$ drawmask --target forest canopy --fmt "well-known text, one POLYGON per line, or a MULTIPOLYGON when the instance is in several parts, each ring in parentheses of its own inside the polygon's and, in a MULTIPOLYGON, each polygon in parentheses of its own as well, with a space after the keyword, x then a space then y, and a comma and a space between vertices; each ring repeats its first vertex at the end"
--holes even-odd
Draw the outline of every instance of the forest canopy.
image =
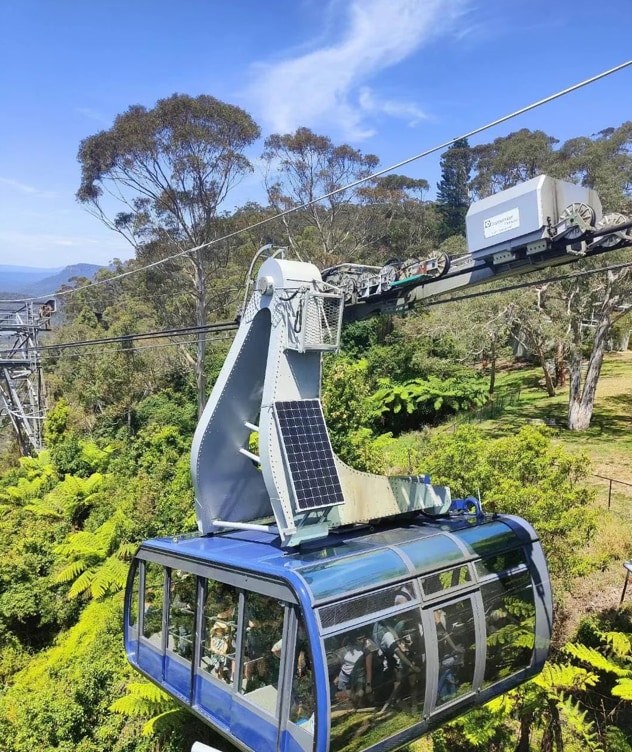
MULTIPOLYGON (((249 174, 260 128, 246 111, 208 96, 171 95, 150 108, 133 104, 110 128, 85 139, 78 148, 82 179, 76 196, 98 219, 132 243, 136 258, 100 271, 95 281, 77 278, 65 294, 46 344, 111 340, 106 344, 51 350, 43 362, 49 403, 43 451, 22 457, 6 424, 0 464, 0 749, 9 752, 137 752, 182 750, 194 740, 221 743, 167 698, 141 681, 125 662, 122 644, 122 595, 131 556, 140 540, 196 530, 189 458, 193 430, 230 345, 230 335, 208 331, 208 325, 240 316, 248 265, 259 248, 269 243, 322 267, 341 261, 382 265, 390 259, 423 258, 440 249, 457 256, 465 251, 464 218, 468 203, 543 173, 596 189, 606 211, 632 214, 632 122, 561 143, 553 136, 524 128, 477 146, 460 139, 444 152, 436 199, 424 178, 393 174, 370 179, 381 159, 306 129, 265 136, 261 156, 266 204, 248 203, 228 211, 229 196, 240 179, 249 174), (148 338, 139 343, 130 336, 188 327, 188 335, 148 338), (311 200, 344 188, 320 203, 311 200)), ((562 449, 543 426, 526 425, 509 436, 489 436, 470 426, 445 433, 436 428, 493 402, 499 365, 520 367, 514 352, 519 341, 550 395, 570 384, 567 420, 570 430, 588 429, 604 355, 627 345, 630 292, 629 250, 584 262, 583 269, 621 265, 593 275, 556 282, 541 278, 536 289, 509 291, 394 318, 381 316, 346 327, 340 352, 323 360, 323 402, 334 449, 344 461, 362 471, 431 474, 434 482, 452 485, 455 494, 477 494, 496 511, 525 516, 537 528, 546 549, 559 600, 578 578, 604 564, 583 554, 582 546, 598 529, 587 456, 562 449)), ((629 625, 595 618, 564 653, 559 650, 540 681, 434 737, 435 749, 549 750, 586 745, 592 750, 632 750, 625 683, 615 692, 604 676, 630 677, 630 643, 613 649, 616 630, 632 635, 629 625), (578 669, 581 639, 604 656, 602 663, 590 652, 592 679, 578 669), (601 707, 589 690, 599 682, 604 700, 601 707)))

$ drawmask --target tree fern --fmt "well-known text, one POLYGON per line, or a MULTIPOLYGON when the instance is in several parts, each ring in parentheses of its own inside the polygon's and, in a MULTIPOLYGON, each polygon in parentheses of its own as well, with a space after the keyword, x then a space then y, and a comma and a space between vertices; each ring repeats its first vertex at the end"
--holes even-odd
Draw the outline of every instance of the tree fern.
POLYGON ((616 631, 610 631, 606 632, 600 632, 599 635, 603 641, 607 643, 617 657, 630 657, 632 650, 632 643, 628 635, 624 633, 616 631))
POLYGON ((67 594, 70 599, 86 593, 98 599, 121 590, 125 584, 127 576, 127 567, 125 563, 134 552, 136 546, 126 541, 120 541, 121 531, 126 525, 128 519, 118 510, 114 515, 93 532, 80 531, 70 534, 64 543, 58 545, 55 550, 59 558, 68 562, 56 575, 57 582, 73 582, 67 594))
POLYGON ((632 678, 625 677, 618 679, 615 685, 612 689, 612 695, 627 701, 632 701, 632 678))
POLYGON ((583 668, 574 666, 570 664, 555 664, 547 663, 541 673, 532 680, 532 683, 544 689, 551 698, 559 699, 561 691, 582 691, 587 689, 587 687, 596 685, 599 677, 583 668))
POLYGON ((624 676, 629 675, 630 671, 620 666, 602 653, 596 649, 580 643, 569 643, 563 649, 572 656, 598 670, 613 673, 618 676, 624 676))
POLYGON ((127 694, 113 702, 109 709, 114 712, 121 713, 130 717, 137 718, 149 717, 143 728, 143 735, 147 736, 163 732, 188 716, 187 712, 158 687, 147 682, 130 682, 127 686, 127 694))
POLYGON ((600 741, 593 721, 587 718, 588 710, 581 710, 578 702, 573 702, 572 698, 566 697, 558 706, 560 711, 564 727, 567 732, 570 732, 581 740, 585 747, 592 752, 603 752, 603 747, 600 741))
POLYGON ((151 736, 155 734, 161 734, 171 729, 174 725, 178 725, 183 722, 186 711, 180 707, 175 707, 151 718, 144 724, 142 732, 143 736, 151 736))

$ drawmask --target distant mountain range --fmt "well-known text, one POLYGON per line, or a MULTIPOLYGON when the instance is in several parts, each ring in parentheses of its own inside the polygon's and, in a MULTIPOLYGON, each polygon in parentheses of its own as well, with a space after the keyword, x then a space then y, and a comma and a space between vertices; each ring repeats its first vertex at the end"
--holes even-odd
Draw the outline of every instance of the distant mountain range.
POLYGON ((72 277, 86 277, 91 279, 102 266, 91 264, 80 263, 64 267, 50 268, 40 268, 4 265, 0 264, 0 298, 10 296, 16 298, 21 298, 47 296, 59 290, 62 285, 69 284, 72 277))

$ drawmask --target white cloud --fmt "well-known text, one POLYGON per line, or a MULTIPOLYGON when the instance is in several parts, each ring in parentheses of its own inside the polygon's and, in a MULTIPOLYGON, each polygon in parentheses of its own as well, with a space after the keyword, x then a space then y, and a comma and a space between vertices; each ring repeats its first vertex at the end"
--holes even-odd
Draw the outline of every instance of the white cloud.
POLYGON ((405 119, 409 126, 415 126, 421 121, 427 119, 428 115, 419 107, 415 103, 392 100, 380 100, 376 99, 372 90, 368 87, 361 87, 359 94, 358 102, 363 111, 368 114, 377 113, 383 113, 389 116, 405 119))
POLYGON ((92 108, 86 107, 77 107, 76 112, 81 115, 90 120, 95 121, 104 126, 109 127, 112 125, 112 119, 107 117, 99 111, 92 108))
POLYGON ((22 194, 29 195, 40 198, 54 198, 58 195, 53 191, 44 191, 32 186, 10 178, 0 177, 0 184, 16 190, 18 192, 22 194))
POLYGON ((369 79, 406 59, 439 33, 444 32, 461 12, 468 0, 355 0, 338 5, 347 10, 340 39, 309 53, 273 64, 258 66, 250 93, 263 120, 274 132, 290 132, 301 126, 317 128, 335 122, 345 138, 352 140, 367 138, 374 132, 369 117, 378 113, 418 123, 425 115, 417 103, 387 99, 380 101, 377 94, 364 86, 369 79))

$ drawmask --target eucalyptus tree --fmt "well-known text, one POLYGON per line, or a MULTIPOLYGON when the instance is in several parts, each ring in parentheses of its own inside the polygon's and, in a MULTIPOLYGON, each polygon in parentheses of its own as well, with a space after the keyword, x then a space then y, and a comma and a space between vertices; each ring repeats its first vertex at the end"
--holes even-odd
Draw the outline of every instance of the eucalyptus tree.
MULTIPOLYGON (((213 246, 203 247, 215 240, 218 209, 238 180, 253 169, 243 151, 260 136, 260 129, 247 112, 205 94, 197 97, 175 94, 159 101, 152 109, 136 104, 116 118, 112 127, 85 139, 80 144, 78 158, 81 165, 81 182, 77 195, 78 200, 107 226, 122 235, 137 249, 149 243, 156 243, 164 257, 181 253, 192 282, 197 326, 205 325, 208 313, 207 278, 210 271, 224 264, 224 258, 213 246)), ((197 341, 196 373, 199 411, 203 409, 206 387, 204 371, 205 339, 201 333, 197 341)))
POLYGON ((619 126, 607 128, 590 137, 580 137, 571 139, 565 142, 557 153, 553 168, 555 176, 593 188, 598 192, 605 212, 621 212, 629 213, 632 208, 632 121, 628 121, 619 126))
POLYGON ((329 264, 334 260, 349 260, 364 240, 356 232, 363 194, 355 187, 332 194, 345 186, 370 176, 379 163, 378 156, 363 153, 346 144, 336 146, 329 137, 317 135, 308 128, 301 127, 293 134, 274 134, 265 139, 263 157, 267 169, 265 182, 268 198, 272 206, 280 212, 296 208, 295 212, 285 215, 283 219, 289 244, 301 255, 311 255, 313 261, 329 264), (322 202, 314 200, 326 195, 322 202))
POLYGON ((425 198, 430 188, 428 180, 397 174, 390 174, 376 179, 370 184, 359 189, 358 193, 366 203, 365 209, 360 219, 363 224, 367 245, 377 251, 372 259, 377 262, 385 260, 385 256, 399 258, 403 260, 410 257, 422 257, 438 247, 438 233, 439 219, 435 204, 425 198))
MULTIPOLYGON (((569 275, 569 279, 559 285, 545 283, 538 307, 522 306, 519 313, 522 334, 529 340, 530 349, 536 353, 545 370, 545 380, 549 376, 546 361, 551 355, 555 358, 557 375, 563 377, 562 359, 566 364, 570 377, 568 425, 571 430, 585 430, 590 424, 601 366, 613 325, 625 316, 632 288, 632 275, 628 267, 582 277, 569 275), (585 352, 589 353, 587 370, 582 369, 585 352)), ((615 128, 609 128, 593 136, 570 139, 556 150, 557 140, 541 131, 522 130, 473 148, 475 176, 470 185, 475 196, 484 197, 544 173, 596 189, 607 212, 629 213, 632 207, 632 121, 615 128)), ((577 266, 588 270, 628 261, 631 253, 622 250, 603 257, 581 260, 577 266)), ((554 393, 554 382, 550 378, 546 386, 550 394, 554 393)), ((543 271, 539 277, 553 276, 543 271)))
MULTIPOLYGON (((567 316, 569 343, 567 350, 567 361, 570 375, 568 425, 571 430, 582 430, 589 427, 601 368, 613 326, 628 316, 632 285, 632 270, 626 266, 581 278, 572 278, 561 286, 567 316), (589 350, 587 369, 582 369, 582 352, 589 350)), ((632 122, 628 121, 616 128, 607 128, 592 136, 575 138, 565 142, 559 150, 554 168, 557 176, 595 189, 601 198, 604 210, 614 222, 618 213, 630 214, 632 210, 632 122)), ((600 259, 582 263, 593 268, 628 263, 631 259, 630 249, 610 253, 600 259)))
POLYGON ((472 165, 475 175, 469 185, 473 198, 480 199, 528 180, 540 174, 546 174, 556 159, 554 147, 559 141, 540 130, 534 131, 525 128, 504 137, 496 138, 493 142, 472 147, 472 165))

